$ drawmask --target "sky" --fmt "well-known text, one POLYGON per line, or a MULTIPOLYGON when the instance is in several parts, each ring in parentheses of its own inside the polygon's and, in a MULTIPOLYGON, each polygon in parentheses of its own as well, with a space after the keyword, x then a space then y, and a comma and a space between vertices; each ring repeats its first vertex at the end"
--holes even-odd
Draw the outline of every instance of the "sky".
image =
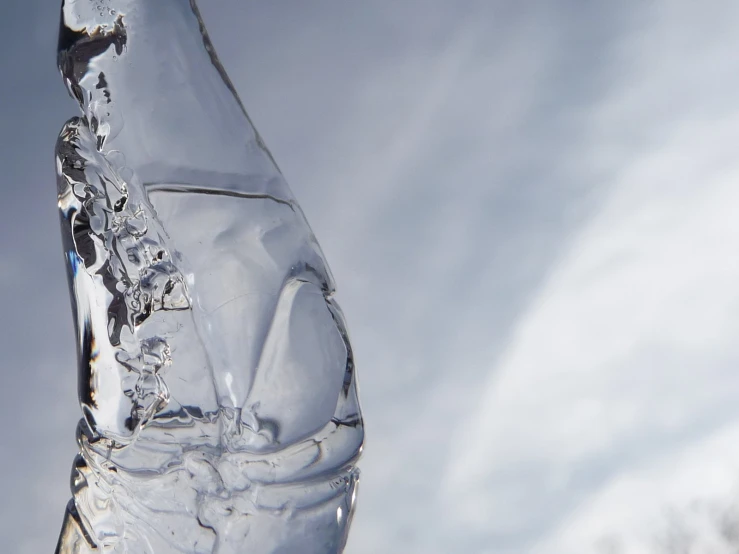
MULTIPOLYGON (((224 66, 305 212, 331 265, 354 345, 367 435, 358 505, 347 554, 447 554, 729 554, 739 534, 739 279, 739 56, 739 4, 730 0, 623 2, 448 0, 299 1, 199 0, 201 11, 224 66)), ((2 552, 30 554, 53 551, 68 493, 78 409, 73 331, 56 210, 53 146, 62 123, 77 112, 54 68, 58 5, 48 0, 4 0, 0 6, 0 158, 3 162, 0 261, 2 384, 0 455, 2 552)))

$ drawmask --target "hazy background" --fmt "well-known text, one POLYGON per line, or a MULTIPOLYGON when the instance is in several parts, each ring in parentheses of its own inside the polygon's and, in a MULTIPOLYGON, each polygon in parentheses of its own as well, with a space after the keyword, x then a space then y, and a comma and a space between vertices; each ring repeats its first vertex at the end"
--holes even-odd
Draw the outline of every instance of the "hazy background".
MULTIPOLYGON (((739 4, 735 0, 560 1, 429 0, 313 1, 199 0, 211 37, 247 108, 290 182, 332 265, 355 345, 368 435, 359 504, 347 554, 642 554, 728 554, 739 533, 739 199, 739 4)), ((1 300, 0 551, 9 554, 52 553, 67 497, 77 418, 73 332, 57 222, 53 154, 57 132, 75 111, 54 66, 58 8, 57 0, 1 0, 0 9, 1 300)))

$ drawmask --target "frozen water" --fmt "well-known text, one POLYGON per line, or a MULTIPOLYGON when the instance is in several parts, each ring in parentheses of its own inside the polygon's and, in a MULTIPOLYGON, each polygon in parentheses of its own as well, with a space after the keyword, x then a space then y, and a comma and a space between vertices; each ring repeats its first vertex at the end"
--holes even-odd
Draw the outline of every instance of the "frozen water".
POLYGON ((355 502, 363 428, 357 395, 352 354, 342 313, 333 299, 334 286, 322 252, 279 170, 248 118, 211 45, 193 0, 64 0, 57 61, 67 86, 84 114, 67 122, 61 133, 56 152, 60 216, 78 343, 79 399, 83 414, 77 433, 80 451, 72 471, 72 492, 57 550, 62 554, 104 552, 138 554, 334 553, 344 547, 355 502))

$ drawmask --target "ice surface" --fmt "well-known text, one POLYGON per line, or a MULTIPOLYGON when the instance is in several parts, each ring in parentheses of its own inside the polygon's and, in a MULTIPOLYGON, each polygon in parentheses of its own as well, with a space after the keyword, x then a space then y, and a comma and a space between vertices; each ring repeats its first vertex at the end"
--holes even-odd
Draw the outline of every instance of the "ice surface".
POLYGON ((84 113, 63 126, 56 152, 60 217, 78 341, 79 399, 83 414, 77 433, 80 451, 72 472, 72 492, 57 550, 58 554, 102 552, 138 554, 199 553, 331 553, 343 550, 355 502, 358 472, 354 465, 362 448, 363 428, 356 390, 353 360, 342 313, 332 298, 334 286, 322 253, 296 201, 245 112, 210 43, 193 0, 67 0, 63 2, 58 61, 65 83, 84 113))

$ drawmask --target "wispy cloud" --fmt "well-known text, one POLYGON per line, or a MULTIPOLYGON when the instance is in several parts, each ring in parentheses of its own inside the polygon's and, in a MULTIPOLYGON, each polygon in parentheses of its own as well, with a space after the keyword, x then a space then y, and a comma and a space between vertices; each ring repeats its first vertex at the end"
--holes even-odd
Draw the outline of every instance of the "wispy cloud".
MULTIPOLYGON (((592 147, 610 152, 600 160, 613 166, 611 192, 600 212, 581 231, 517 324, 514 335, 486 387, 480 405, 462 427, 442 498, 455 509, 450 526, 485 538, 491 552, 508 551, 495 546, 516 543, 520 549, 544 540, 538 552, 592 552, 596 539, 610 528, 627 536, 632 532, 609 509, 631 514, 631 524, 664 508, 660 485, 622 495, 614 482, 652 464, 654 473, 667 472, 683 449, 739 418, 736 402, 739 386, 734 367, 739 355, 736 345, 739 262, 729 254, 739 248, 739 225, 734 214, 739 203, 739 167, 731 154, 739 136, 739 111, 727 105, 715 79, 736 83, 734 60, 711 57, 718 47, 734 41, 722 33, 697 47, 696 37, 686 39, 682 31, 700 20, 702 9, 659 3, 621 47, 621 62, 611 68, 621 72, 602 102, 592 108, 592 147), (607 488, 608 505, 589 501, 607 488), (700 91, 685 90, 696 82, 704 82, 700 91), (551 535, 567 537, 560 542, 543 538, 551 535), (705 104, 711 92, 716 101, 705 104)), ((685 494, 699 495, 706 478, 693 472, 685 494)), ((703 463, 709 473, 724 467, 707 453, 703 463)), ((722 483, 728 492, 739 474, 722 483)), ((729 448, 720 452, 738 461, 729 448)))

